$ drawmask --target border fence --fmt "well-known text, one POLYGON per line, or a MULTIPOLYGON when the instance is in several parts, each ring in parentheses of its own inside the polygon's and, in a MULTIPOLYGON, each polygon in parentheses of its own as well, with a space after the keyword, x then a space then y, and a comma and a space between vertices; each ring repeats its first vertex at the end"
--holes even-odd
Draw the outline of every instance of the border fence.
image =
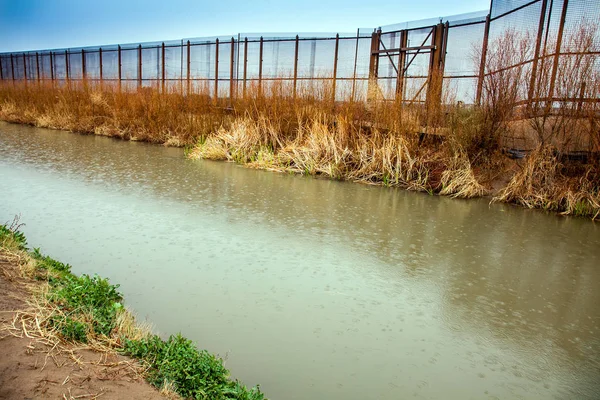
MULTIPOLYGON (((123 90, 151 87, 185 93, 202 92, 216 98, 234 98, 246 96, 249 86, 257 87, 259 91, 274 82, 283 83, 293 97, 319 83, 326 83, 336 100, 364 101, 373 98, 428 105, 444 103, 444 96, 452 95, 452 100, 474 105, 481 102, 486 78, 511 68, 528 68, 527 94, 517 100, 523 104, 556 100, 557 72, 563 59, 579 55, 590 57, 593 68, 600 71, 600 37, 597 30, 592 44, 583 51, 565 50, 564 44, 568 35, 577 35, 578 25, 599 25, 600 7, 596 0, 492 0, 490 11, 437 19, 385 26, 372 30, 359 29, 355 34, 317 35, 298 35, 294 37, 278 37, 239 34, 233 37, 64 49, 0 54, 0 79, 4 81, 53 82, 87 81, 118 85, 123 90), (489 61, 490 46, 509 31, 518 32, 529 40, 532 49, 515 64, 495 71, 489 61), (542 70, 548 70, 547 78, 541 79, 542 70)), ((597 91, 586 90, 585 84, 574 89, 569 97, 574 103, 598 102, 597 91)))

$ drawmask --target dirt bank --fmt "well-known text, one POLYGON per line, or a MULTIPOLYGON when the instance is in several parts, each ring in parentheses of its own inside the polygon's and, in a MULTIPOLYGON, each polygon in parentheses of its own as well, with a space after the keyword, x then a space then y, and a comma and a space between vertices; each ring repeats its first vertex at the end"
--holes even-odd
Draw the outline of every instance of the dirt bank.
POLYGON ((152 386, 143 379, 141 367, 133 360, 113 353, 97 352, 72 344, 61 342, 57 344, 50 342, 35 332, 28 331, 20 322, 20 316, 28 310, 27 300, 32 297, 32 293, 40 284, 21 276, 17 259, 0 248, 0 399, 98 399, 161 399, 165 398, 152 386))

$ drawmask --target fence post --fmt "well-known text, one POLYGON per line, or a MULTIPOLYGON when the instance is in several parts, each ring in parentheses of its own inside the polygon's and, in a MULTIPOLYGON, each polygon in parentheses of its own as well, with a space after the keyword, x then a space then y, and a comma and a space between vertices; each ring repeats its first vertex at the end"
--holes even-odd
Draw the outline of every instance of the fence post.
POLYGON ((11 66, 11 74, 13 82, 15 81, 14 68, 14 57, 12 53, 10 54, 11 66))
POLYGON ((68 50, 65 50, 65 57, 66 75, 66 79, 69 84, 70 84, 70 65, 69 54, 68 50))
POLYGON ((533 100, 534 94, 535 94, 537 74, 539 58, 541 48, 542 36, 547 7, 548 0, 542 0, 542 4, 539 21, 536 41, 531 72, 531 78, 529 83, 528 98, 528 104, 527 106, 530 110, 533 100))
POLYGON ((332 99, 333 103, 335 103, 336 95, 336 91, 337 69, 338 62, 339 44, 339 33, 336 35, 334 53, 333 77, 332 88, 332 99))
POLYGON ((244 44, 244 52, 243 81, 243 97, 245 100, 246 96, 246 92, 247 74, 248 52, 248 39, 249 38, 245 37, 244 44))
POLYGON ((81 50, 82 64, 82 80, 86 80, 87 74, 86 68, 85 51, 84 49, 81 50))
POLYGON ((142 46, 140 43, 138 46, 138 88, 141 88, 142 86, 142 61, 142 46))
POLYGON ((439 23, 434 27, 433 40, 434 46, 430 58, 430 62, 429 79, 425 102, 426 104, 427 124, 435 124, 441 106, 444 60, 444 48, 445 36, 447 32, 445 24, 439 23))
POLYGON ((186 73, 187 87, 187 93, 189 97, 191 85, 190 79, 191 77, 191 47, 189 39, 187 42, 186 54, 187 58, 187 69, 186 73))
POLYGON ((103 52, 101 46, 99 49, 99 71, 100 83, 102 86, 103 80, 103 52))
POLYGON ((24 69, 24 80, 26 84, 28 79, 27 73, 27 69, 26 54, 24 53, 22 54, 24 69))
POLYGON ((259 98, 262 94, 262 77, 263 57, 263 38, 261 35, 260 39, 259 58, 259 71, 258 94, 259 98))
POLYGON ((3 57, 1 55, 0 58, 0 80, 4 81, 4 76, 2 62, 3 57))
POLYGON ((485 69, 487 54, 489 36, 490 24, 490 14, 488 14, 485 21, 484 34, 481 53, 481 57, 478 78, 476 94, 476 105, 479 106, 481 105, 481 101, 483 86, 483 82, 485 78, 485 69))
POLYGON ((552 107, 555 84, 557 73, 560 55, 565 22, 568 6, 568 0, 563 0, 563 5, 558 33, 557 35, 557 39, 553 65, 549 91, 548 96, 548 101, 546 104, 546 109, 548 110, 552 107))
POLYGON ((381 29, 377 29, 376 31, 371 34, 371 39, 369 70, 368 93, 368 99, 373 99, 377 89, 378 68, 379 60, 379 46, 381 34, 381 29))
POLYGON ((234 97, 234 69, 235 47, 235 41, 233 37, 231 39, 231 43, 230 72, 230 102, 232 102, 234 97))
MULTIPOLYGON (((41 78, 40 75, 39 55, 39 54, 40 53, 36 52, 36 69, 37 81, 39 82, 41 78)), ((0 69, 1 71, 1 67, 0 69)))
POLYGON ((166 70, 165 69, 165 57, 166 55, 165 44, 166 43, 162 42, 161 51, 161 83, 162 93, 166 92, 165 91, 166 70))
POLYGON ((406 53, 406 49, 408 42, 408 34, 407 30, 402 30, 400 33, 400 48, 399 52, 398 65, 398 69, 396 87, 396 101, 399 101, 399 104, 402 105, 404 100, 404 91, 405 75, 406 53))
POLYGON ((296 35, 295 42, 295 51, 294 62, 293 83, 293 97, 295 101, 297 94, 297 76, 298 68, 299 40, 299 35, 296 35))
POLYGON ((214 101, 216 102, 218 98, 218 75, 219 61, 219 39, 217 38, 215 42, 215 78, 214 97, 214 101))
POLYGON ((118 45, 118 87, 120 92, 122 89, 122 60, 121 47, 122 46, 118 45))
POLYGON ((54 86, 55 75, 54 72, 54 63, 55 61, 54 52, 51 51, 50 54, 50 68, 52 85, 54 86))
POLYGON ((355 99, 356 74, 357 66, 358 51, 360 35, 360 29, 357 29, 357 33, 355 49, 354 65, 353 74, 352 87, 351 92, 351 96, 350 100, 352 103, 355 99))

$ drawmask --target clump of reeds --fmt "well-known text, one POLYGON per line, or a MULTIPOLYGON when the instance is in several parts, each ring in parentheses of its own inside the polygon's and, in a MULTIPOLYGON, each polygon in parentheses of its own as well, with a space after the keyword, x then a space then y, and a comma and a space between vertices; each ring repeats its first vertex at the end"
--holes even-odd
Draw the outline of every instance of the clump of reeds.
POLYGON ((600 215, 600 181, 597 169, 589 166, 583 176, 571 177, 564 173, 564 165, 560 162, 559 155, 553 147, 543 146, 532 152, 527 158, 521 170, 514 175, 506 187, 501 190, 493 199, 493 201, 517 203, 528 208, 539 208, 568 215, 588 216, 594 219, 600 215))

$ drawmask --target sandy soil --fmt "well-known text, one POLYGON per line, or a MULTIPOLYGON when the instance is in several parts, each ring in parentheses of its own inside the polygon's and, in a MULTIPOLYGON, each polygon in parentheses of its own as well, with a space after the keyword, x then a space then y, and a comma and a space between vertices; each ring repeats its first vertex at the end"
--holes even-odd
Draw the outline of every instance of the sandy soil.
POLYGON ((61 344, 62 349, 52 348, 26 332, 17 324, 18 329, 14 329, 14 320, 17 311, 27 308, 25 301, 31 294, 27 287, 28 281, 21 277, 16 263, 8 261, 0 249, 0 399, 107 399, 164 399, 155 388, 149 384, 140 376, 141 368, 130 359, 113 353, 101 353, 67 344, 61 344))

